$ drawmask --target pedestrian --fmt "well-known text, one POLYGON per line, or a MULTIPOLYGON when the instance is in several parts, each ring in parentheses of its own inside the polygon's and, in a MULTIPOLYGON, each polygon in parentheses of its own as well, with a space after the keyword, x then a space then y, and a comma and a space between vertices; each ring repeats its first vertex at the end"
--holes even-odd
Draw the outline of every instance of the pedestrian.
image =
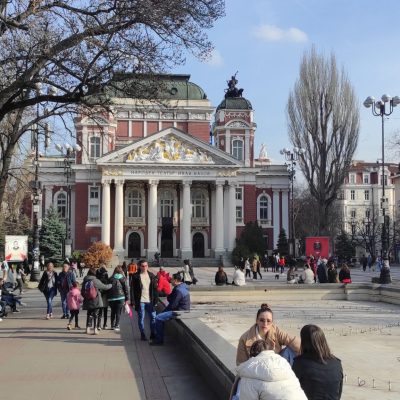
POLYGON ((41 269, 39 270, 44 271, 45 267, 45 258, 43 254, 41 255, 40 256, 39 262, 40 268, 41 269))
POLYGON ((126 279, 124 272, 121 266, 117 266, 114 270, 113 274, 110 279, 110 282, 112 286, 110 290, 107 292, 108 296, 108 300, 111 308, 111 328, 118 332, 120 331, 120 318, 121 314, 124 304, 128 302, 128 291, 126 279))
POLYGON ((346 263, 343 263, 340 270, 339 275, 339 281, 342 283, 349 284, 347 283, 352 283, 351 277, 350 270, 346 263))
POLYGON ((390 284, 391 282, 390 268, 389 264, 389 260, 385 260, 382 268, 380 274, 379 282, 382 284, 390 284))
POLYGON ((134 307, 138 314, 138 325, 141 336, 141 340, 147 340, 144 327, 145 312, 148 314, 150 321, 150 339, 154 339, 155 335, 155 322, 156 314, 155 307, 158 302, 157 281, 156 277, 152 272, 148 271, 148 264, 147 260, 139 260, 139 270, 132 277, 132 287, 134 303, 134 307))
POLYGON ((133 292, 132 279, 133 275, 137 272, 137 265, 134 261, 133 258, 128 266, 128 281, 130 293, 130 305, 133 306, 134 304, 134 297, 133 292))
POLYGON ((268 269, 269 271, 268 259, 269 261, 268 253, 266 250, 263 257, 263 260, 264 272, 269 272, 268 269))
POLYGON ((301 344, 300 355, 294 359, 293 370, 300 382, 300 384, 306 395, 308 400, 317 400, 321 399, 334 400, 340 400, 342 392, 343 380, 343 371, 341 361, 332 354, 329 347, 322 329, 315 325, 305 325, 300 331, 301 344))
POLYGON ((371 269, 372 263, 372 258, 371 254, 368 254, 367 260, 367 264, 370 272, 371 269))
POLYGON ((181 271, 183 275, 183 281, 184 281, 186 285, 190 285, 193 283, 191 274, 190 273, 190 268, 189 264, 190 264, 188 259, 185 259, 184 261, 184 265, 182 271, 181 271))
POLYGON ((75 276, 76 277, 78 277, 78 265, 76 260, 72 260, 71 264, 70 265, 70 269, 75 276))
POLYGON ((99 315, 100 310, 103 306, 102 296, 100 291, 106 291, 111 288, 111 284, 103 284, 100 280, 96 278, 96 268, 90 267, 87 274, 84 278, 82 285, 81 293, 84 299, 83 304, 83 310, 87 310, 86 329, 86 335, 91 333, 90 329, 93 325, 93 334, 95 335, 99 334, 99 330, 97 328, 97 322, 99 315))
POLYGON ((250 348, 250 358, 237 367, 237 375, 234 386, 238 385, 238 390, 235 397, 231 394, 231 399, 250 400, 254 400, 258 399, 265 400, 275 399, 284 400, 308 400, 300 384, 289 363, 283 358, 274 352, 272 344, 261 339, 255 341, 250 348))
POLYGON ((170 283, 171 282, 171 278, 169 274, 165 271, 163 267, 161 266, 158 273, 157 274, 157 279, 158 283, 157 284, 157 288, 158 296, 160 297, 164 297, 168 296, 171 292, 172 291, 170 283))
POLYGON ((187 263, 189 267, 189 273, 191 277, 193 285, 196 285, 198 281, 194 274, 194 270, 192 265, 189 259, 188 261, 187 259, 187 263))
POLYGON ((54 266, 52 262, 47 263, 46 271, 42 275, 41 279, 39 283, 38 288, 44 295, 46 299, 47 305, 47 309, 46 320, 53 318, 53 314, 52 305, 53 299, 57 294, 57 283, 58 279, 57 274, 54 270, 54 266))
MULTIPOLYGON (((99 310, 97 321, 97 329, 99 330, 103 329, 104 330, 108 329, 107 323, 108 317, 108 305, 109 307, 108 298, 108 291, 100 291, 100 296, 101 294, 103 306, 99 310), (102 323, 102 318, 103 320, 103 326, 102 323)), ((102 262, 96 272, 96 277, 105 285, 110 283, 107 268, 102 262)))
POLYGON ((323 258, 317 268, 317 272, 318 282, 321 283, 328 283, 328 279, 327 268, 326 264, 327 260, 323 258))
POLYGON ((226 273, 223 268, 223 266, 219 266, 218 269, 218 270, 215 275, 215 283, 217 286, 221 286, 229 284, 228 283, 228 278, 226 273))
POLYGON ((273 321, 273 313, 268 304, 264 303, 257 312, 256 320, 255 324, 240 337, 236 357, 236 365, 239 365, 250 358, 250 348, 254 342, 260 339, 264 340, 272 345, 271 349, 286 359, 289 363, 293 363, 294 357, 300 352, 300 342, 298 338, 290 335, 279 328, 273 321))
POLYGON ((232 280, 232 285, 237 286, 242 286, 246 285, 245 275, 242 267, 235 267, 235 269, 232 280))
POLYGON ((284 256, 280 256, 278 263, 278 265, 280 269, 280 273, 282 274, 284 273, 285 263, 286 265, 285 258, 284 256))
POLYGON ((126 278, 128 277, 128 269, 126 261, 123 261, 122 265, 122 269, 123 273, 126 278))
POLYGON ((168 302, 168 306, 164 310, 163 312, 159 313, 156 317, 155 336, 154 340, 149 344, 153 345, 163 345, 164 341, 164 323, 169 320, 174 316, 174 312, 179 311, 190 311, 190 294, 186 285, 182 280, 181 273, 177 273, 172 275, 172 280, 173 290, 167 298, 168 302))
POLYGON ((314 284, 315 282, 314 274, 309 265, 309 264, 306 263, 304 266, 304 270, 300 277, 299 283, 308 284, 314 284))
POLYGON ((245 268, 245 277, 249 277, 250 279, 251 275, 251 267, 250 262, 248 257, 247 256, 244 264, 245 268))
POLYGON ((363 271, 365 272, 368 264, 368 260, 366 256, 364 254, 362 258, 363 259, 361 259, 363 271))
POLYGON ((67 295, 67 302, 70 313, 69 322, 68 320, 67 328, 68 330, 72 330, 71 323, 74 318, 75 326, 74 324, 75 329, 80 329, 79 324, 79 311, 81 307, 83 300, 80 289, 79 290, 77 281, 73 282, 70 290, 67 295))
POLYGON ((16 268, 16 280, 17 286, 14 288, 15 292, 18 288, 20 294, 24 293, 23 290, 23 285, 25 277, 25 275, 22 264, 18 264, 16 268))
POLYGON ((335 266, 334 262, 332 261, 331 260, 328 264, 328 268, 327 272, 328 280, 329 283, 339 283, 338 276, 335 266))
POLYGON ((3 303, 3 310, 4 314, 5 312, 6 305, 10 307, 12 312, 14 313, 18 313, 21 311, 17 309, 17 304, 21 305, 25 304, 21 303, 20 298, 14 295, 13 293, 7 285, 4 279, 0 278, 0 299, 3 303))
POLYGON ((84 268, 84 264, 82 262, 78 261, 77 263, 77 267, 79 272, 79 277, 83 277, 84 268))
POLYGON ((75 273, 72 270, 68 261, 64 261, 62 268, 62 272, 58 276, 57 284, 60 295, 63 314, 61 319, 69 319, 69 311, 67 303, 67 295, 72 287, 72 283, 76 281, 75 273))

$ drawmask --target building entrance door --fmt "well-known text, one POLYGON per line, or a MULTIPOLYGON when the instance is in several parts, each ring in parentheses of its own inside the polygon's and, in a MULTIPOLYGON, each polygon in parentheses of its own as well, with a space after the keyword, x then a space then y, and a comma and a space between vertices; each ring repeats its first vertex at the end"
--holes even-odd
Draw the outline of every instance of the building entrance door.
POLYGON ((140 235, 136 232, 132 232, 129 236, 128 243, 128 257, 131 258, 140 258, 141 256, 141 239, 140 235))
POLYGON ((173 256, 173 221, 172 217, 163 217, 162 220, 161 244, 161 257, 166 258, 172 258, 173 256))
POLYGON ((198 232, 194 234, 192 243, 193 257, 194 258, 202 258, 205 256, 204 249, 204 236, 202 233, 198 232))

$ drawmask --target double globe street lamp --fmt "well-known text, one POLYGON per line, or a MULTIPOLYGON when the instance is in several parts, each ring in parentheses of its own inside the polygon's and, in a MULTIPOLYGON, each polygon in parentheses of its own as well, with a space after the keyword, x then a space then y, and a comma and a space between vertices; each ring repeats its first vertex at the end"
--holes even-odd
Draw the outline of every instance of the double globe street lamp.
POLYGON ((290 230, 289 234, 290 252, 291 255, 294 259, 296 255, 295 248, 295 235, 294 212, 294 184, 296 169, 297 162, 301 155, 305 153, 305 150, 302 148, 295 147, 291 150, 284 147, 280 152, 280 154, 284 155, 287 162, 287 169, 289 173, 289 178, 291 186, 290 209, 290 230))
POLYGON ((382 195, 380 203, 383 218, 381 239, 382 243, 382 257, 385 265, 389 266, 388 248, 389 246, 389 228, 390 224, 389 215, 386 215, 386 210, 388 210, 388 200, 385 196, 385 173, 384 130, 384 119, 392 114, 395 107, 400 104, 400 97, 398 96, 392 97, 384 93, 381 98, 382 99, 376 101, 374 97, 371 96, 367 97, 363 104, 367 108, 372 108, 372 114, 375 116, 381 117, 381 129, 382 151, 382 195))
POLYGON ((72 169, 72 165, 75 161, 76 154, 81 151, 81 147, 76 143, 73 147, 67 143, 63 145, 57 144, 55 145, 56 149, 64 156, 64 175, 66 176, 67 196, 66 227, 64 249, 64 257, 70 257, 72 253, 71 223, 71 183, 72 169))

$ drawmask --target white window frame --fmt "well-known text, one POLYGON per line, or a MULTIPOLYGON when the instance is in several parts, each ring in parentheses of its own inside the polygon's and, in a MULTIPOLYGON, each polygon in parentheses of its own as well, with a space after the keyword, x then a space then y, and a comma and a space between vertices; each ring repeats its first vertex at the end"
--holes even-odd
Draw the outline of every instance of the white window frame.
POLYGON ((129 218, 143 218, 144 216, 144 195, 142 191, 138 188, 130 188, 126 191, 125 202, 125 216, 129 218), (139 195, 138 196, 131 198, 132 193, 136 193, 139 195), (133 215, 133 211, 136 206, 137 215, 133 215), (137 201, 131 201, 132 199, 137 201))
POLYGON ((243 187, 236 187, 235 190, 235 197, 237 201, 243 201, 243 187))
POLYGON ((369 184, 370 182, 370 175, 368 174, 363 174, 363 183, 365 184, 369 184))
POLYGON ((349 175, 349 183, 351 184, 355 184, 356 182, 356 174, 352 173, 350 174, 349 175))
POLYGON ((257 219, 259 223, 261 226, 270 225, 272 220, 272 201, 270 195, 265 192, 263 192, 258 195, 257 200, 257 219), (267 207, 267 214, 268 218, 266 219, 261 219, 260 206, 261 200, 264 196, 266 197, 268 202, 267 207))
POLYGON ((244 144, 243 140, 238 138, 234 138, 232 141, 232 153, 231 151, 232 156, 240 161, 243 161, 244 157, 244 144), (239 145, 240 143, 240 147, 239 145), (240 158, 239 156, 240 154, 240 158))
POLYGON ((192 193, 192 218, 206 218, 207 216, 207 198, 203 190, 193 190, 192 193), (200 210, 200 213, 196 212, 200 210))
POLYGON ((240 204, 239 207, 237 204, 236 209, 236 223, 239 224, 243 224, 243 208, 240 204))
POLYGON ((352 189, 351 191, 350 189, 350 200, 354 201, 355 199, 356 201, 356 191, 352 189))
POLYGON ((365 201, 369 201, 370 199, 370 192, 369 190, 365 190, 364 193, 364 199, 365 201))
POLYGON ((244 196, 244 188, 240 186, 239 186, 235 188, 235 202, 236 208, 235 206, 236 212, 236 223, 240 225, 244 224, 243 212, 244 196))
POLYGON ((96 160, 97 158, 101 157, 102 152, 101 149, 102 141, 100 136, 96 135, 91 135, 89 138, 89 160, 92 161, 96 160), (94 145, 96 150, 98 147, 98 155, 93 153, 94 145), (93 138, 94 139, 98 140, 98 145, 97 147, 97 143, 92 143, 93 138))
POLYGON ((100 186, 97 186, 93 185, 88 187, 88 224, 100 224, 100 199, 101 193, 100 186), (97 216, 92 216, 91 213, 91 208, 93 207, 97 207, 97 216), (92 197, 92 193, 97 193, 97 197, 92 197))
POLYGON ((66 191, 62 190, 60 190, 54 195, 53 202, 54 207, 61 220, 65 220, 67 216, 68 208, 68 196, 66 191), (59 203, 58 205, 59 197, 61 196, 65 197, 65 203, 64 207, 65 211, 65 215, 60 215, 59 210, 59 203))
POLYGON ((350 218, 352 219, 356 219, 356 216, 357 214, 355 209, 352 209, 350 212, 350 218))

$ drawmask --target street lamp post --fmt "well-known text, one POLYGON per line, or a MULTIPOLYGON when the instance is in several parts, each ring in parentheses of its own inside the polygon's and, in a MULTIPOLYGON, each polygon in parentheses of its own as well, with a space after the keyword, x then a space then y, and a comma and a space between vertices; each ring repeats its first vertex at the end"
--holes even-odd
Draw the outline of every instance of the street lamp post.
POLYGON ((384 118, 391 115, 395 107, 400 104, 400 97, 398 96, 392 97, 388 95, 382 95, 381 100, 375 101, 375 97, 369 96, 364 102, 364 106, 368 108, 372 107, 372 114, 381 118, 382 163, 382 191, 381 206, 383 219, 381 241, 382 239, 382 258, 385 264, 389 267, 388 247, 389 243, 388 242, 389 237, 388 232, 390 224, 389 215, 386 215, 386 209, 388 209, 388 203, 385 194, 385 174, 384 170, 385 166, 384 137, 384 118))
POLYGON ((66 143, 64 146, 57 144, 55 146, 58 151, 64 155, 64 175, 66 176, 67 194, 67 204, 66 227, 65 238, 64 251, 65 257, 70 257, 72 253, 71 223, 71 186, 72 166, 77 152, 81 151, 81 147, 77 144, 73 146, 66 143))
POLYGON ((295 147, 292 150, 284 148, 279 152, 286 157, 285 158, 288 163, 286 164, 289 174, 289 178, 291 186, 290 211, 290 230, 289 234, 290 252, 292 257, 295 258, 296 254, 295 247, 295 235, 294 212, 294 184, 296 169, 296 164, 300 157, 305 151, 304 149, 295 147))

